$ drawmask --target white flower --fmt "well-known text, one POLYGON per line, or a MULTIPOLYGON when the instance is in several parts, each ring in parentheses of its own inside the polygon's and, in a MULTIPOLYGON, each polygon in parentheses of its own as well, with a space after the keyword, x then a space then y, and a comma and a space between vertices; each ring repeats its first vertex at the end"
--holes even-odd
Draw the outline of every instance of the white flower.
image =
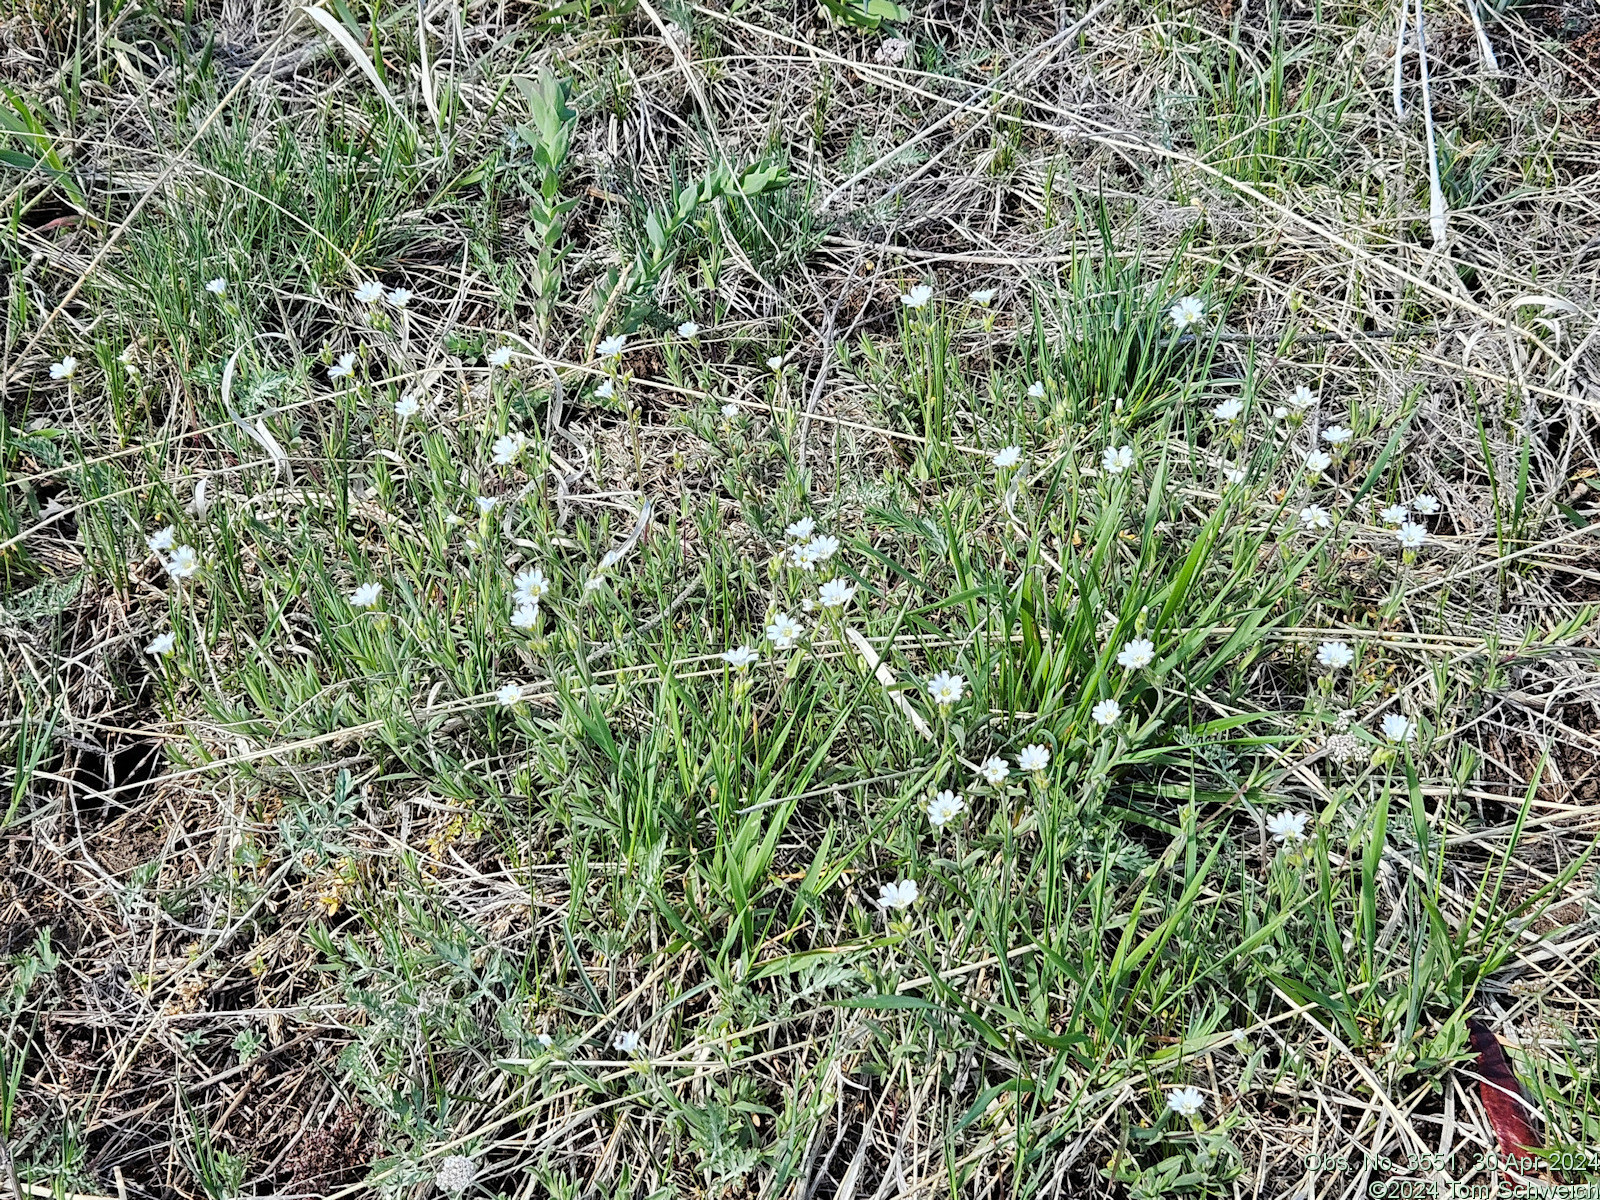
POLYGON ((930 696, 940 708, 946 708, 961 700, 965 692, 966 682, 963 675, 942 671, 929 679, 926 686, 930 696))
POLYGON ((602 381, 596 388, 594 394, 598 399, 607 400, 613 398, 615 391, 614 382, 609 378, 602 381))
POLYGON ((504 466, 514 463, 523 452, 526 446, 526 436, 519 431, 513 431, 496 439, 491 448, 493 465, 504 466))
POLYGON ((507 683, 499 688, 496 693, 496 700, 503 707, 511 707, 519 703, 522 698, 522 689, 520 685, 512 683, 507 683))
POLYGON ((414 395, 407 393, 396 402, 393 407, 396 416, 403 420, 408 420, 417 415, 422 407, 414 395))
POLYGON ((62 360, 52 363, 49 369, 50 378, 54 380, 69 380, 73 377, 79 361, 72 355, 65 355, 62 360))
POLYGON ((1017 763, 1018 769, 1025 772, 1034 772, 1043 771, 1048 765, 1050 753, 1046 747, 1040 744, 1030 744, 1023 749, 1018 756, 1017 763))
POLYGON ((900 298, 902 305, 909 309, 919 309, 927 304, 932 297, 934 290, 929 284, 918 284, 911 288, 907 294, 903 294, 900 298))
POLYGON ((1022 447, 1011 445, 1003 448, 992 456, 992 460, 995 467, 1003 470, 1016 467, 1022 458, 1022 447))
POLYGON ((1391 742, 1399 744, 1412 740, 1415 736, 1416 728, 1413 722, 1403 715, 1398 713, 1388 713, 1381 721, 1381 732, 1391 742))
POLYGON ((1397 526, 1407 523, 1410 519, 1410 513, 1406 506, 1401 504, 1394 504, 1382 509, 1379 514, 1380 520, 1387 524, 1397 526))
POLYGON ((1312 450, 1305 455, 1304 462, 1306 470, 1313 475, 1319 474, 1329 468, 1332 462, 1331 456, 1322 450, 1312 450))
POLYGON ((739 416, 741 410, 736 403, 730 402, 723 405, 721 409, 721 413, 724 419, 731 421, 739 416))
POLYGON ((605 579, 600 574, 592 577, 585 582, 585 592, 587 593, 596 591, 605 586, 605 579))
POLYGON ((1289 396, 1289 404, 1298 410, 1305 411, 1316 405, 1316 398, 1313 392, 1306 385, 1299 385, 1289 396))
POLYGON ((1219 403, 1211 410, 1214 417, 1221 421, 1230 422, 1236 420, 1241 414, 1243 410, 1243 402, 1237 398, 1230 398, 1219 403))
POLYGON ((1308 816, 1304 813, 1298 813, 1285 810, 1272 815, 1267 820, 1266 827, 1276 841, 1281 843, 1304 840, 1308 816))
POLYGON ((818 564, 825 562, 835 554, 839 547, 839 540, 831 535, 817 534, 807 542, 794 547, 791 553, 794 564, 807 571, 813 571, 818 564))
POLYGON ((1229 468, 1224 471, 1224 479, 1227 484, 1234 485, 1245 483, 1246 478, 1246 472, 1237 468, 1229 468))
POLYGON ((920 894, 916 880, 906 879, 894 883, 881 885, 877 902, 880 908, 902 910, 909 908, 918 899, 920 894))
POLYGON ((1125 643, 1116 660, 1119 665, 1126 669, 1133 670, 1142 669, 1154 661, 1154 646, 1151 640, 1144 638, 1135 638, 1125 643))
POLYGON ((1026 393, 1028 397, 1036 399, 1042 398, 1045 394, 1045 384, 1041 381, 1035 381, 1029 384, 1026 393))
POLYGON ((475 498, 475 503, 480 515, 487 515, 493 511, 498 503, 498 498, 492 496, 480 495, 475 498))
POLYGON ((348 597, 348 601, 352 607, 366 609, 370 609, 376 605, 382 593, 382 585, 376 582, 367 582, 357 587, 348 597))
POLYGON ((513 627, 525 630, 535 628, 540 609, 537 602, 530 603, 519 603, 514 609, 511 616, 511 623, 513 627))
POLYGON ((766 638, 771 642, 776 650, 787 650, 792 648, 803 635, 803 627, 799 621, 785 613, 777 613, 765 629, 766 638))
POLYGON ((1326 529, 1331 528, 1331 515, 1327 510, 1317 505, 1309 505, 1299 510, 1299 519, 1303 527, 1309 530, 1314 529, 1326 529))
POLYGON ((628 337, 624 334, 617 334, 608 337, 601 341, 596 348, 597 355, 603 359, 611 359, 620 358, 626 347, 628 337))
POLYGON ((470 1158, 458 1155, 452 1155, 443 1159, 435 1178, 436 1185, 445 1192, 454 1194, 464 1192, 471 1184, 477 1173, 477 1168, 470 1158))
POLYGON ((148 644, 145 649, 146 654, 158 657, 170 656, 174 651, 176 638, 172 630, 159 635, 148 644))
POLYGON ((354 289, 354 297, 360 303, 369 305, 377 303, 382 297, 384 293, 384 287, 382 283, 377 281, 367 281, 362 283, 354 289))
POLYGON ((227 286, 226 278, 218 277, 210 280, 205 284, 205 290, 210 293, 219 296, 225 293, 227 286))
POLYGON ((1316 657, 1318 663, 1332 672, 1349 667, 1354 662, 1354 650, 1342 640, 1328 640, 1319 646, 1316 657))
POLYGON ((175 545, 176 532, 173 526, 169 525, 147 536, 147 545, 150 551, 157 553, 169 550, 175 545))
POLYGON ((357 357, 356 352, 347 352, 341 356, 336 364, 329 367, 326 374, 330 380, 334 380, 350 376, 354 373, 354 367, 357 357))
POLYGON ((958 816, 966 807, 960 796, 949 790, 945 790, 938 793, 927 805, 926 814, 931 824, 936 828, 940 828, 958 816))
POLYGON ((538 566, 517 573, 513 582, 513 595, 518 604, 536 604, 550 592, 550 584, 538 566))
POLYGON ((1288 416, 1288 410, 1286 406, 1278 405, 1272 411, 1271 416, 1273 420, 1282 421, 1288 416))
POLYGON ((615 1036, 612 1045, 613 1049, 624 1054, 632 1054, 637 1051, 640 1043, 640 1033, 636 1031, 619 1031, 615 1036))
POLYGON ((677 333, 682 337, 686 339, 692 339, 696 337, 700 331, 700 326, 692 320, 681 323, 677 328, 677 333))
POLYGON ((775 372, 781 371, 785 358, 781 355, 775 355, 766 358, 766 366, 775 372))
POLYGON ((1168 316, 1175 328, 1181 331, 1201 321, 1205 313, 1205 305, 1197 296, 1188 296, 1177 301, 1168 311, 1168 316))
POLYGON ((1344 444, 1350 441, 1353 435, 1350 429, 1337 425, 1332 425, 1322 432, 1321 436, 1324 441, 1336 447, 1344 444))
POLYGON ((1396 532, 1397 539, 1401 547, 1408 550, 1421 547, 1427 539, 1427 531, 1422 525, 1412 522, 1406 522, 1400 526, 1396 532))
POLYGON ((1091 711, 1092 719, 1098 724, 1104 727, 1109 727, 1117 721, 1121 714, 1120 704, 1113 698, 1108 698, 1095 705, 1091 711))
POLYGON ((970 301, 980 306, 987 307, 993 300, 998 292, 994 287, 972 292, 969 296, 970 301))
POLYGON ((552 1048, 554 1043, 552 1036, 547 1033, 542 1032, 536 1035, 536 1041, 542 1049, 548 1050, 552 1048))
POLYGON ((855 586, 848 585, 839 579, 833 579, 824 583, 819 590, 818 601, 824 608, 841 608, 849 603, 857 590, 855 586))
POLYGON ((137 346, 131 342, 118 356, 118 361, 134 375, 138 375, 137 364, 137 346))
POLYGON ((488 354, 486 360, 489 366, 495 368, 503 368, 511 362, 513 353, 509 346, 500 346, 488 354))
POLYGON ((1167 1108, 1180 1116, 1191 1117, 1197 1114, 1203 1109, 1205 1102, 1203 1094, 1196 1088, 1191 1086, 1170 1090, 1167 1099, 1167 1108))
POLYGON ((794 539, 810 539, 815 529, 815 524, 813 518, 806 516, 787 526, 785 532, 787 537, 794 539))
POLYGON ((1103 452, 1101 463, 1102 470, 1108 474, 1115 475, 1120 474, 1128 470, 1133 466, 1134 458, 1131 446, 1125 445, 1119 448, 1115 447, 1107 447, 1103 452))
POLYGON ((1440 503, 1436 497, 1426 493, 1416 495, 1412 502, 1412 506, 1419 515, 1430 516, 1437 514, 1440 510, 1440 503))
POLYGON ((412 297, 413 293, 404 287, 389 290, 385 298, 388 304, 397 309, 402 309, 406 307, 412 297))
POLYGON ((191 546, 181 545, 175 549, 165 565, 171 578, 189 578, 197 572, 199 564, 197 552, 191 546))
POLYGON ((1010 772, 1009 767, 1005 759, 999 756, 993 756, 978 765, 978 771, 983 780, 992 786, 998 786, 1004 783, 1010 772))
POLYGON ((722 653, 720 657, 737 671, 741 672, 757 661, 759 656, 756 650, 746 645, 741 645, 722 653))

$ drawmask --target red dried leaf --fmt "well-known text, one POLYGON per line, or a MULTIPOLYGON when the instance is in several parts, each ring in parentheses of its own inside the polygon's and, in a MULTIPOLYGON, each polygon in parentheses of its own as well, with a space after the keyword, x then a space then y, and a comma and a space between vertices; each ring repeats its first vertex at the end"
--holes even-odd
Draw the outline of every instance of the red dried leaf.
POLYGON ((1475 1017, 1467 1021, 1471 1047, 1477 1054, 1477 1065, 1480 1076, 1480 1098, 1492 1124, 1501 1155, 1524 1157, 1540 1144, 1530 1125, 1531 1110, 1523 1099, 1520 1085, 1498 1039, 1484 1022, 1475 1017))

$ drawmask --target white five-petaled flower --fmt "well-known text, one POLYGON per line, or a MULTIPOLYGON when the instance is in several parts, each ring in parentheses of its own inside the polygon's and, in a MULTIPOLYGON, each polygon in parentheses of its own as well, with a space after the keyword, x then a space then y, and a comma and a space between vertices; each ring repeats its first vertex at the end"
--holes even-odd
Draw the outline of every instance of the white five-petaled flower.
POLYGON ((1224 477, 1225 483, 1232 485, 1236 485, 1244 483, 1247 477, 1244 470, 1237 468, 1229 468, 1224 471, 1224 477))
POLYGON ((785 613, 780 612, 774 615, 771 621, 765 628, 765 637, 772 643, 775 650, 787 650, 794 647, 803 634, 803 627, 798 620, 785 613))
POLYGON ((614 382, 608 378, 603 380, 596 387, 594 393, 597 399, 608 400, 614 397, 615 391, 614 382))
POLYGON ((825 608, 841 608, 848 604, 857 590, 855 586, 846 584, 842 579, 833 579, 824 583, 819 590, 818 603, 825 608))
POLYGON ((1026 772, 1036 772, 1043 771, 1048 765, 1050 754, 1049 750, 1041 744, 1029 744, 1018 754, 1017 763, 1019 770, 1026 772))
POLYGON ((173 578, 190 578, 197 572, 199 565, 198 555, 193 547, 182 545, 175 548, 166 563, 168 574, 173 578))
POLYGON ((376 303, 382 298, 385 289, 381 282, 368 280, 362 283, 354 289, 354 297, 360 303, 371 305, 376 303))
POLYGON ((943 790, 930 800, 926 809, 927 818, 935 828, 940 828, 958 816, 966 807, 962 798, 951 790, 943 790))
POLYGON ((1320 450, 1312 450, 1305 455, 1304 464, 1307 471, 1313 475, 1319 474, 1331 466, 1332 460, 1329 454, 1320 450))
POLYGON ((148 644, 145 649, 146 654, 157 657, 169 656, 174 652, 176 639, 175 633, 170 630, 159 635, 148 644))
POLYGON ((1219 403, 1211 410, 1214 417, 1219 420, 1226 422, 1231 422, 1237 419, 1243 412, 1243 402, 1237 398, 1230 398, 1219 403))
POLYGON ((1406 506, 1401 504, 1393 504, 1382 509, 1379 514, 1380 520, 1389 525, 1398 526, 1410 521, 1410 513, 1406 506))
POLYGON ((768 357, 766 360, 766 366, 771 370, 775 372, 781 371, 784 363, 784 356, 780 354, 768 357))
POLYGON ((1440 503, 1436 497, 1426 493, 1418 494, 1413 500, 1411 505, 1419 515, 1430 516, 1437 514, 1440 510, 1440 503))
POLYGON ((340 356, 338 361, 327 369, 327 375, 330 380, 334 380, 350 376, 354 373, 354 368, 357 357, 356 352, 346 352, 340 356))
POLYGON ((759 656, 756 650, 746 645, 741 645, 722 653, 720 657, 735 670, 742 672, 758 660, 759 656))
POLYGON ((458 1194, 465 1191, 476 1177, 477 1168, 470 1158, 458 1155, 451 1155, 442 1160, 435 1178, 435 1183, 442 1191, 452 1194, 458 1194))
POLYGON ((1298 410, 1304 411, 1310 409, 1316 402, 1316 397, 1309 387, 1301 385, 1293 390, 1289 397, 1289 404, 1298 410))
POLYGON ((905 879, 897 882, 881 885, 877 902, 880 908, 886 909, 905 910, 917 901, 920 895, 917 883, 914 879, 905 879))
POLYGON ((1271 413, 1271 419, 1278 421, 1283 421, 1288 415, 1288 407, 1281 405, 1274 407, 1271 413))
POLYGON ((1389 713, 1384 716, 1381 723, 1381 732, 1390 742, 1398 744, 1410 741, 1414 738, 1416 730, 1415 724, 1401 713, 1389 713))
POLYGON ((540 609, 538 602, 517 603, 511 615, 511 623, 513 627, 525 630, 532 629, 536 625, 540 609))
POLYGON ((1276 841, 1281 843, 1304 840, 1308 814, 1284 810, 1270 816, 1266 823, 1266 828, 1276 841))
POLYGON ((1331 671, 1347 668, 1354 662, 1354 650, 1342 640, 1329 640, 1321 644, 1317 650, 1316 659, 1319 664, 1331 671))
POLYGON ((1204 1096, 1197 1088, 1190 1086, 1171 1090, 1167 1097, 1167 1108, 1179 1116, 1193 1117, 1203 1109, 1205 1102, 1204 1096))
POLYGON ((524 451, 527 441, 526 436, 519 431, 513 431, 496 439, 491 448, 493 465, 504 466, 514 463, 524 451))
POLYGON ((1338 425, 1331 425, 1321 433, 1322 439, 1331 445, 1336 447, 1341 446, 1350 441, 1353 436, 1351 429, 1338 425))
POLYGON ((420 411, 420 403, 412 393, 406 393, 393 406, 396 416, 403 420, 408 420, 416 416, 420 411))
POLYGON ((550 592, 550 585, 540 568, 536 566, 517 573, 513 582, 513 595, 518 604, 536 604, 550 592))
POLYGON ((349 594, 348 601, 353 608, 370 609, 377 604, 382 592, 382 585, 376 582, 368 582, 360 585, 349 594))
POLYGON ((604 339, 597 345, 596 352, 601 359, 612 359, 619 358, 627 347, 627 334, 615 334, 604 339))
POLYGON ((1005 759, 999 756, 993 756, 979 764, 978 771, 983 780, 992 786, 999 786, 1006 780, 1010 773, 1010 769, 1005 759))
POLYGON ((926 685, 929 695, 942 710, 960 701, 965 692, 966 682, 963 675, 942 671, 929 679, 926 685))
POLYGON ((1106 447, 1103 453, 1101 463, 1102 470, 1108 474, 1115 475, 1120 474, 1132 468, 1134 461, 1134 456, 1131 446, 1125 445, 1121 447, 1106 447))
POLYGON ((794 547, 792 551, 793 563, 807 571, 813 571, 817 565, 825 562, 835 554, 840 546, 837 538, 827 534, 817 534, 808 541, 794 547))
POLYGON ((174 526, 169 525, 147 536, 147 546, 151 552, 158 553, 169 550, 175 545, 176 533, 174 526))
POLYGON ((617 1031, 612 1044, 612 1048, 621 1053, 631 1055, 638 1051, 641 1034, 637 1031, 625 1031, 617 1031))
POLYGON ((554 1040, 552 1036, 544 1031, 536 1035, 536 1041, 542 1049, 548 1050, 552 1048, 554 1044, 554 1040))
POLYGON ((512 349, 508 346, 500 346, 489 353, 486 358, 488 365, 494 368, 503 368, 511 362, 513 355, 512 349))
POLYGON ((386 295, 385 299, 390 306, 399 309, 405 308, 411 299, 413 294, 410 290, 402 287, 389 290, 386 295))
POLYGON ((811 538, 815 529, 815 524, 813 518, 806 516, 788 525, 785 531, 787 538, 803 540, 811 538))
POLYGON ((511 707, 519 703, 522 698, 522 689, 520 685, 513 683, 507 683, 499 688, 496 693, 496 700, 503 707, 511 707))
POLYGON ((686 339, 692 339, 696 337, 700 331, 700 326, 692 320, 681 323, 677 328, 677 333, 682 337, 686 339))
POLYGON ((205 290, 210 293, 219 296, 225 293, 227 286, 227 280, 221 277, 217 277, 208 281, 205 286, 205 290))
POLYGON ((1096 704, 1091 711, 1091 717, 1095 722, 1103 727, 1108 727, 1112 725, 1119 719, 1122 710, 1118 701, 1113 698, 1107 698, 1096 704))
POLYGON ((475 498, 475 503, 480 515, 486 516, 494 510, 498 503, 498 498, 492 496, 480 495, 475 498))
POLYGON ((1331 515, 1327 510, 1317 505, 1309 505, 1302 508, 1299 513, 1299 519, 1303 527, 1309 530, 1314 529, 1326 529, 1331 528, 1331 515))
POLYGON ((998 292, 994 287, 971 292, 968 299, 979 306, 987 307, 993 300, 998 292))
POLYGON ((1034 381, 1029 384, 1026 393, 1028 397, 1036 399, 1042 398, 1045 394, 1045 384, 1041 381, 1034 381))
POLYGON ((728 402, 721 407, 721 414, 725 420, 732 421, 740 415, 740 408, 736 403, 728 402))
POLYGON ((925 306, 932 298, 934 290, 929 284, 916 284, 905 294, 901 295, 900 299, 903 306, 909 309, 919 309, 925 306))
POLYGON ((1427 538, 1427 532, 1424 526, 1409 521, 1399 526, 1396 532, 1397 539, 1401 547, 1408 550, 1416 549, 1422 546, 1427 538))
POLYGON ((1181 331, 1186 329, 1202 320, 1205 314, 1205 305, 1199 297, 1189 296, 1181 299, 1171 306, 1168 311, 1168 316, 1175 328, 1181 331))
POLYGON ((1003 448, 993 455, 992 460, 995 467, 1003 470, 1016 467, 1020 463, 1022 456, 1022 450, 1020 446, 1012 445, 1003 448))
POLYGON ((79 361, 72 355, 66 355, 60 361, 52 363, 49 369, 50 378, 54 380, 69 380, 73 377, 79 361))
POLYGON ((1142 669, 1154 661, 1154 644, 1149 638, 1134 638, 1126 643, 1118 654, 1116 660, 1119 665, 1128 670, 1142 669))

